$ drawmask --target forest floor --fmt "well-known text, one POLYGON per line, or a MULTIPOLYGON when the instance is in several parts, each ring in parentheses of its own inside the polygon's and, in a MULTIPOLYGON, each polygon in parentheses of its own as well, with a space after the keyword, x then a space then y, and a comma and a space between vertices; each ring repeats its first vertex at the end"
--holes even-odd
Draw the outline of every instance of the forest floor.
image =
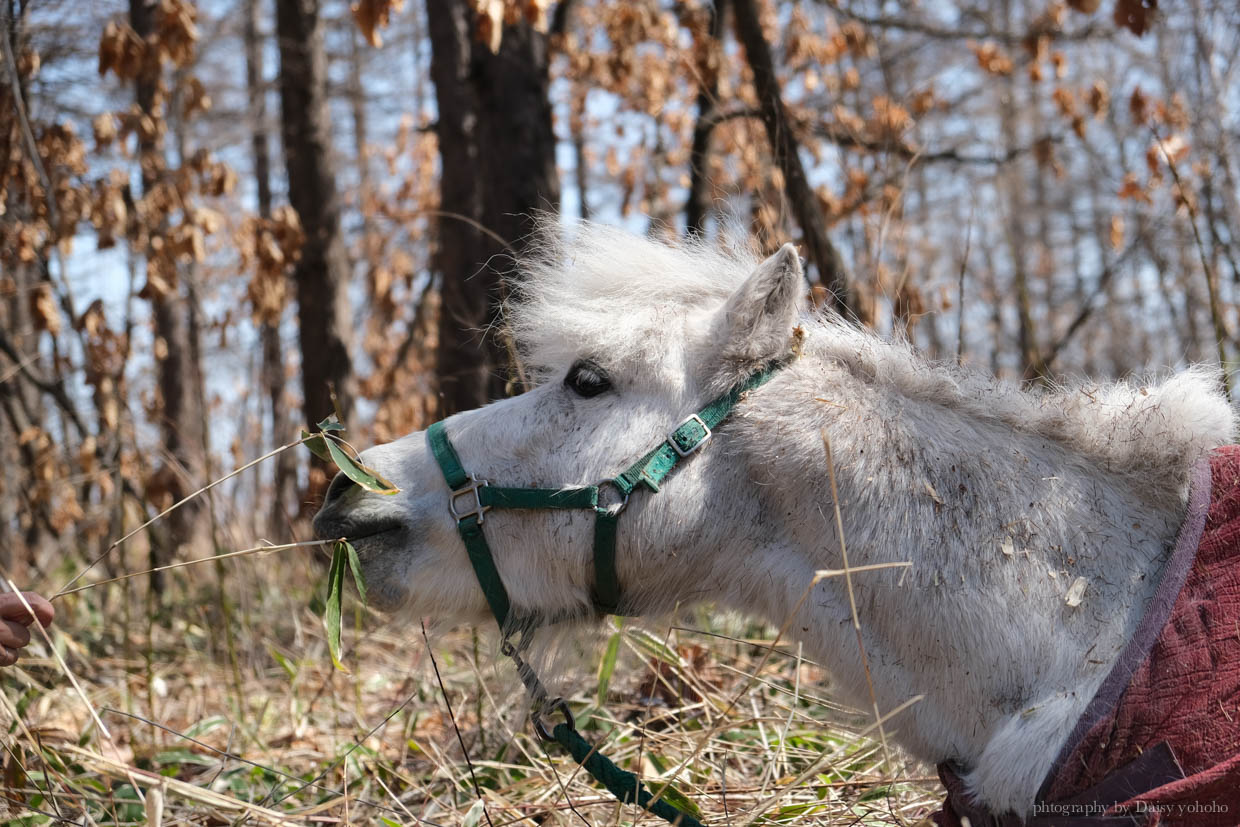
MULTIPOLYGON (((286 551, 179 569, 169 579, 164 608, 150 607, 143 577, 63 598, 51 634, 58 658, 39 642, 3 677, 4 787, 8 824, 242 824, 647 825, 664 823, 632 806, 620 806, 555 745, 545 748, 531 733, 520 683, 489 632, 431 626, 427 638, 415 621, 400 624, 345 601, 344 674, 330 664, 322 623, 323 569, 286 551)), ((781 641, 772 649, 777 630, 702 610, 673 621, 645 625, 609 618, 588 644, 574 638, 552 661, 582 733, 620 766, 636 773, 674 802, 692 801, 706 824, 924 825, 942 798, 932 770, 884 748, 871 716, 843 708, 830 699, 830 683, 821 667, 800 656, 795 642, 781 641)), ((888 736, 899 726, 898 713, 884 726, 888 736)))

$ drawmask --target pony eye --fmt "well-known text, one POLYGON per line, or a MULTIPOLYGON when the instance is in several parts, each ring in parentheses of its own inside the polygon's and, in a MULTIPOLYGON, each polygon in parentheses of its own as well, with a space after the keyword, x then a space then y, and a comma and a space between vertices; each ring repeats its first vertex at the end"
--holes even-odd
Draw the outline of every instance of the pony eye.
POLYGON ((564 380, 564 385, 578 395, 584 398, 590 398, 601 394, 611 389, 612 385, 611 381, 605 370, 592 360, 584 359, 575 362, 569 370, 564 380))

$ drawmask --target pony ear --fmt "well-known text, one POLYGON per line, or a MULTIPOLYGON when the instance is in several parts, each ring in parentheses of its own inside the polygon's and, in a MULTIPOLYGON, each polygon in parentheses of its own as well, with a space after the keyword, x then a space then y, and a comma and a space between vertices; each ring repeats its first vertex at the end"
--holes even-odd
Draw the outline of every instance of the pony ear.
POLYGON ((761 263, 726 302, 721 320, 723 332, 721 354, 729 367, 748 368, 754 363, 770 361, 787 354, 797 317, 805 302, 804 279, 799 257, 794 246, 789 243, 761 263))

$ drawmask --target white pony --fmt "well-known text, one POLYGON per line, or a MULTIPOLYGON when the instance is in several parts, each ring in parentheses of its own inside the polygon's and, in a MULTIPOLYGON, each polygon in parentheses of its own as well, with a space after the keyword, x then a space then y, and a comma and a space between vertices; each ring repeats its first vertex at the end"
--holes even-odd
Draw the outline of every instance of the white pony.
MULTIPOLYGON (((842 567, 823 447, 824 430, 833 450, 843 525, 851 566, 909 561, 911 566, 852 575, 877 704, 884 711, 922 694, 893 724, 904 747, 927 762, 954 762, 973 796, 994 812, 1027 813, 1063 742, 1139 622, 1185 514, 1189 472, 1196 461, 1233 437, 1236 424, 1215 370, 1190 369, 1157 384, 1105 384, 1044 393, 1027 392, 965 370, 928 363, 911 349, 807 309, 801 263, 790 244, 765 261, 696 244, 674 246, 587 224, 566 239, 546 238, 539 258, 526 262, 509 318, 522 356, 540 381, 529 393, 447 419, 446 430, 468 471, 506 486, 595 484, 629 467, 689 414, 770 361, 800 353, 766 385, 747 394, 710 443, 668 477, 658 495, 638 490, 619 522, 616 566, 628 614, 654 614, 706 600, 782 624, 817 571, 842 567)), ((351 536, 361 556, 370 599, 379 608, 486 623, 489 611, 447 506, 448 490, 422 432, 363 452, 361 459, 402 489, 394 497, 370 494, 338 478, 315 524, 324 537, 351 536)), ((592 602, 592 516, 578 511, 488 512, 485 530, 513 607, 528 612, 586 614, 592 602)), ((789 626, 855 705, 871 707, 843 578, 829 577, 817 584, 789 626)))

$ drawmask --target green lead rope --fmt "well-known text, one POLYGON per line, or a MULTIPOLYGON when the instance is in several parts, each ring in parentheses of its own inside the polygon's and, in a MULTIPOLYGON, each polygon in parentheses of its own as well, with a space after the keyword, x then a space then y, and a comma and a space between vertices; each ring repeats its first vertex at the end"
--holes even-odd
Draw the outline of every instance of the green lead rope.
POLYGON ((565 748, 588 773, 622 803, 629 804, 635 803, 672 824, 682 827, 704 827, 699 820, 663 800, 651 802, 654 798, 636 775, 620 768, 585 741, 576 729, 564 723, 556 724, 552 733, 555 741, 565 748))
POLYGON ((616 477, 596 485, 547 488, 494 486, 467 473, 441 422, 434 423, 427 431, 429 445, 451 491, 450 508, 484 596, 505 638, 501 650, 513 659, 534 704, 535 727, 541 737, 559 742, 588 773, 623 803, 636 803, 675 826, 702 827, 700 821, 664 800, 656 800, 636 775, 621 769, 593 748, 578 733, 562 699, 551 703, 564 711, 566 720, 548 733, 538 718, 547 706, 547 694, 536 676, 507 639, 510 630, 522 624, 511 622, 511 602, 482 529, 485 512, 493 508, 516 509, 592 509, 595 513, 593 560, 595 579, 593 601, 596 611, 617 614, 621 603, 621 591, 616 566, 617 521, 632 492, 641 484, 653 493, 681 460, 697 452, 746 393, 766 383, 788 360, 779 360, 768 365, 681 422, 661 443, 616 477), (600 486, 612 485, 623 498, 619 504, 604 506, 599 503, 600 486))

